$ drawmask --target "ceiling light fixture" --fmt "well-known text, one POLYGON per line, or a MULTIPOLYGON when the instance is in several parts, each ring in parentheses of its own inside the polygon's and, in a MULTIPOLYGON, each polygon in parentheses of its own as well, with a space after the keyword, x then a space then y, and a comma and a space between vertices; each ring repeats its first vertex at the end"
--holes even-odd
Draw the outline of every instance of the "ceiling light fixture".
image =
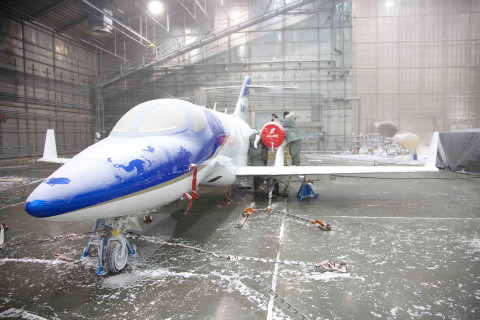
POLYGON ((163 12, 163 4, 159 1, 151 1, 148 6, 149 7, 149 11, 154 15, 157 15, 163 12))

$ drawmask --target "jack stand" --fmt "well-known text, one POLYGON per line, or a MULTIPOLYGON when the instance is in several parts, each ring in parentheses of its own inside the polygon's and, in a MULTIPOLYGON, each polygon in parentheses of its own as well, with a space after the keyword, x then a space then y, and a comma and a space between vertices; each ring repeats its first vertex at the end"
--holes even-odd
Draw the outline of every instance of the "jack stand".
POLYGON ((318 195, 314 192, 311 186, 311 182, 305 178, 304 179, 297 194, 297 196, 301 202, 304 198, 312 196, 316 199, 318 199, 318 195))

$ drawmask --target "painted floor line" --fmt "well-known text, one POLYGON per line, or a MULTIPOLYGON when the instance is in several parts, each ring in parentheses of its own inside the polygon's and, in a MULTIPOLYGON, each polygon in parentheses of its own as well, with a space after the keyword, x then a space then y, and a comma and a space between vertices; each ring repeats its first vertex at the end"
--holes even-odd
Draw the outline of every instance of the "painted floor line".
POLYGON ((24 205, 25 203, 26 202, 22 202, 14 204, 1 207, 0 210, 1 210, 12 207, 20 205, 24 205))
POLYGON ((480 216, 479 218, 470 218, 452 217, 448 217, 444 218, 440 217, 396 217, 376 216, 378 217, 372 216, 336 216, 332 215, 334 216, 322 216, 322 218, 339 218, 360 219, 392 219, 413 220, 480 220, 480 216))
MULTIPOLYGON (((285 216, 283 216, 281 228, 280 230, 279 241, 277 248, 277 252, 276 259, 279 260, 280 258, 282 242, 284 236, 285 216)), ((267 320, 272 320, 273 314, 273 309, 275 297, 271 294, 268 306, 267 320)), ((276 288, 278 276, 279 263, 276 263, 274 269, 274 270, 271 289, 275 292, 276 288)))

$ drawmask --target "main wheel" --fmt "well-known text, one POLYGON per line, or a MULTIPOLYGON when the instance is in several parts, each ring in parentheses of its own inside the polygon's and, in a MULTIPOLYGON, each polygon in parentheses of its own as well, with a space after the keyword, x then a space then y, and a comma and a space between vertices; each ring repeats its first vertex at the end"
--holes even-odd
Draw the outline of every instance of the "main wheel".
POLYGON ((128 255, 128 251, 127 247, 123 245, 120 241, 114 240, 109 242, 106 248, 105 253, 105 266, 108 271, 112 273, 115 273, 123 270, 127 263, 128 255))

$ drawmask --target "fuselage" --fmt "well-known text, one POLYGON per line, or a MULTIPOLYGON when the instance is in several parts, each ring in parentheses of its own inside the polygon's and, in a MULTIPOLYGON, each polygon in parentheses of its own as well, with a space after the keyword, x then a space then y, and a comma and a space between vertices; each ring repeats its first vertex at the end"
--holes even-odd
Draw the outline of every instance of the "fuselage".
POLYGON ((179 198, 192 189, 192 163, 198 167, 197 184, 205 186, 224 186, 234 183, 237 168, 247 165, 248 139, 252 130, 242 119, 198 106, 185 101, 172 99, 161 99, 145 102, 133 108, 122 117, 107 138, 89 147, 74 157, 51 175, 33 191, 26 201, 25 210, 32 216, 54 220, 93 220, 127 215, 167 204, 179 198))

